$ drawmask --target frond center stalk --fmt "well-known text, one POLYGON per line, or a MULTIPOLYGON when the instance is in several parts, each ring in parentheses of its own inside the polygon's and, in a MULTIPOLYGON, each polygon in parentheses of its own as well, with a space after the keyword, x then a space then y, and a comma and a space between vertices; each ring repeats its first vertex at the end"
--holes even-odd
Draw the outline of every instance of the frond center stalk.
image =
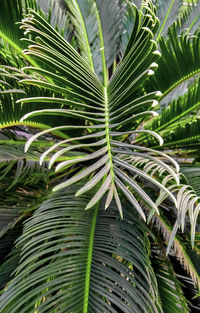
POLYGON ((92 260, 93 248, 94 236, 96 225, 96 224, 98 213, 99 204, 97 204, 94 209, 93 213, 93 217, 91 223, 90 234, 88 252, 87 265, 86 272, 85 287, 84 294, 83 313, 88 313, 88 304, 89 294, 90 284, 91 268, 92 260))
POLYGON ((106 140, 108 151, 110 166, 110 171, 112 179, 112 183, 114 184, 114 175, 113 164, 111 148, 110 139, 109 121, 109 109, 107 93, 107 87, 104 87, 105 106, 105 120, 106 136, 106 140))

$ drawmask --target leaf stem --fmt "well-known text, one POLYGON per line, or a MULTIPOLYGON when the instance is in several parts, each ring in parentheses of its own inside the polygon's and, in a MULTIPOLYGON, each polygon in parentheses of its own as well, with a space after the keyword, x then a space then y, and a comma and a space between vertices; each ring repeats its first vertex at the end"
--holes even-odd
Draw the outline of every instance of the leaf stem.
POLYGON ((26 59, 30 62, 29 63, 36 67, 38 66, 36 62, 32 60, 29 56, 24 54, 21 48, 9 38, 3 33, 0 30, 0 37, 6 42, 17 52, 21 55, 24 56, 22 57, 26 59))
POLYGON ((101 47, 101 53, 102 63, 103 77, 104 87, 107 87, 108 83, 108 75, 106 67, 105 50, 104 43, 102 27, 100 18, 98 10, 96 5, 95 3, 96 9, 96 14, 99 27, 99 32, 101 47))
POLYGON ((94 235, 96 226, 96 222, 98 213, 98 208, 99 208, 98 204, 97 204, 94 209, 93 216, 91 224, 90 233, 89 243, 88 254, 87 264, 86 273, 85 287, 84 294, 83 313, 87 313, 88 311, 88 303, 89 295, 90 283, 91 269, 92 259, 93 249, 94 235))
POLYGON ((105 121, 106 135, 106 139, 108 151, 110 166, 110 171, 112 179, 112 183, 114 184, 114 172, 113 167, 112 154, 111 149, 110 138, 109 121, 109 113, 108 100, 107 91, 107 87, 104 87, 105 106, 105 121))
POLYGON ((77 0, 75 2, 75 4, 77 9, 79 13, 80 20, 84 34, 86 46, 86 48, 88 55, 88 60, 91 67, 92 71, 94 71, 94 67, 93 63, 92 56, 90 48, 90 44, 89 43, 87 31, 85 23, 83 17, 80 7, 77 0))
POLYGON ((160 30, 156 39, 157 39, 157 42, 159 40, 164 27, 168 17, 174 4, 174 1, 176 0, 172 0, 172 1, 166 15, 164 20, 160 28, 160 30))

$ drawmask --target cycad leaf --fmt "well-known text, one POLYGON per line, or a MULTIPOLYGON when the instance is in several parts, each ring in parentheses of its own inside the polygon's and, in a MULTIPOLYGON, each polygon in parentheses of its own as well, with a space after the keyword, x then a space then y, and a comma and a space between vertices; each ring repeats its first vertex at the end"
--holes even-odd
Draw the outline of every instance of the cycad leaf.
MULTIPOLYGON (((62 171, 79 163, 86 167, 78 174, 54 188, 56 190, 63 188, 69 184, 83 178, 87 175, 97 175, 102 171, 98 164, 98 157, 106 160, 102 167, 110 169, 101 180, 97 193, 98 199, 111 190, 116 190, 109 193, 117 198, 117 189, 115 183, 114 163, 112 163, 117 152, 119 161, 121 157, 119 151, 116 152, 111 141, 112 136, 117 137, 119 142, 124 134, 139 133, 144 131, 137 129, 143 119, 155 113, 149 109, 155 104, 154 98, 158 97, 159 93, 155 92, 142 96, 138 96, 141 84, 146 80, 148 76, 153 74, 152 70, 155 66, 155 61, 159 56, 154 38, 154 33, 158 26, 158 21, 155 15, 155 8, 149 0, 145 5, 140 19, 136 25, 127 51, 108 84, 104 49, 101 52, 103 71, 103 84, 85 60, 75 51, 73 47, 58 34, 49 24, 33 11, 24 20, 21 27, 32 34, 36 41, 24 52, 42 61, 49 69, 44 72, 46 77, 52 77, 55 83, 48 83, 43 80, 25 79, 23 83, 33 84, 62 94, 64 103, 74 110, 38 110, 24 116, 21 120, 43 114, 59 115, 70 114, 84 119, 86 124, 75 126, 72 121, 61 126, 52 128, 37 134, 30 138, 26 145, 26 151, 31 143, 41 136, 56 130, 66 130, 81 129, 83 135, 78 139, 83 149, 88 140, 92 150, 90 154, 73 150, 74 156, 56 166, 56 170, 62 171), (101 137, 102 145, 98 146, 93 142, 95 135, 101 137), (133 124, 130 130, 128 122, 132 120, 133 124), (85 163, 89 161, 89 166, 85 163)), ((96 18, 101 30, 99 34, 102 48, 104 48, 104 37, 98 13, 96 18)), ((154 132, 143 130, 156 138, 162 144, 162 138, 154 132)), ((50 103, 53 98, 41 97, 35 100, 50 103)), ((42 160, 54 149, 59 148, 59 144, 56 145, 43 154, 42 160)), ((73 136, 62 144, 73 143, 73 136)), ((55 155, 64 156, 67 150, 63 150, 55 155)), ((62 98, 55 98, 55 103, 63 103, 62 98)), ((34 100, 26 98, 20 101, 26 103, 34 100)), ((121 167, 121 162, 115 162, 115 167, 121 167)), ((133 200, 133 196, 126 192, 127 197, 133 200)), ((93 199, 88 206, 95 205, 93 199)), ((152 181, 151 177, 145 174, 146 178, 152 181)), ((132 9, 137 10, 134 5, 132 9)), ((35 70, 41 72, 39 68, 35 70)), ((53 158, 54 163, 57 158, 53 158)), ((143 217, 145 215, 140 211, 143 217)), ((117 206, 121 210, 120 205, 117 206)))
MULTIPOLYGON (((36 8, 40 13, 41 15, 41 9, 45 14, 47 19, 53 27, 57 29, 64 37, 66 40, 70 40, 72 30, 70 27, 69 22, 69 18, 66 4, 64 0, 58 0, 60 1, 54 0, 37 0, 37 4, 36 8)), ((29 8, 31 8, 35 9, 35 7, 29 5, 29 8)))
POLYGON ((98 27, 97 22, 95 18, 95 11, 94 4, 93 0, 89 1, 78 0, 74 1, 70 0, 71 1, 67 1, 67 6, 70 13, 70 20, 73 25, 75 29, 75 37, 77 41, 78 48, 80 49, 82 57, 88 62, 92 69, 94 69, 94 65, 93 62, 91 49, 92 43, 96 46, 96 41, 98 41, 97 37, 98 31, 98 27))
MULTIPOLYGON (((197 239, 197 242, 198 246, 196 245, 195 244, 195 249, 192 249, 189 240, 183 239, 179 236, 176 236, 173 241, 173 250, 172 255, 175 255, 177 259, 187 272, 193 280, 193 284, 199 288, 200 284, 199 258, 199 242, 197 239)), ((161 231, 162 234, 166 241, 168 243, 172 235, 172 228, 169 224, 169 221, 164 217, 159 216, 155 216, 154 219, 154 226, 155 226, 157 230, 161 231)))
POLYGON ((181 171, 186 177, 188 181, 188 184, 192 186, 195 191, 198 197, 199 195, 200 197, 200 183, 199 185, 200 179, 200 167, 198 166, 184 166, 184 164, 182 168, 181 166, 181 171))
POLYGON ((113 63, 116 58, 119 49, 120 41, 122 34, 124 30, 123 20, 125 11, 124 4, 122 4, 122 1, 112 0, 108 2, 105 0, 97 0, 96 3, 97 3, 97 7, 101 21, 104 40, 105 57, 106 61, 107 68, 109 68, 113 63))
POLYGON ((160 133, 167 144, 168 140, 168 133, 172 134, 176 129, 179 125, 183 127, 189 122, 189 118, 193 118, 193 116, 198 109, 200 105, 200 82, 198 78, 193 85, 189 87, 187 92, 182 96, 181 96, 169 103, 167 108, 163 108, 159 116, 155 118, 150 122, 145 125, 145 129, 150 129, 160 133))
POLYGON ((152 256, 153 254, 153 265, 157 280, 158 284, 159 295, 163 310, 166 313, 182 313, 180 312, 189 313, 190 311, 187 302, 182 290, 180 281, 177 278, 171 263, 169 259, 164 254, 162 246, 154 245, 153 250, 152 256))
POLYGON ((0 290, 2 290, 9 281, 10 281, 12 272, 15 270, 17 264, 19 264, 20 256, 20 249, 13 248, 9 254, 6 259, 0 267, 0 290))
POLYGON ((182 2, 181 0, 161 0, 159 1, 158 2, 158 7, 157 14, 160 21, 160 26, 159 31, 157 37, 157 39, 159 39, 161 35, 165 37, 167 34, 168 28, 178 19, 179 9, 181 8, 182 2))
POLYGON ((158 68, 155 74, 150 81, 150 85, 156 89, 154 90, 160 90, 163 94, 162 99, 183 82, 188 79, 195 76, 200 71, 198 62, 200 50, 199 49, 199 42, 200 40, 199 35, 199 31, 197 30, 194 35, 192 35, 186 31, 181 33, 178 37, 177 32, 177 27, 174 23, 169 29, 168 34, 168 38, 165 40, 163 36, 159 41, 160 48, 162 57, 158 62, 158 68))
POLYGON ((184 2, 181 7, 179 13, 178 24, 179 32, 183 31, 186 28, 188 28, 189 32, 194 33, 197 29, 199 27, 200 13, 200 1, 198 0, 190 0, 188 1, 184 1, 184 2))
POLYGON ((148 254, 148 241, 145 230, 138 219, 134 217, 130 209, 124 209, 124 221, 117 217, 116 208, 112 205, 109 215, 104 211, 104 206, 88 211, 83 210, 88 198, 74 199, 74 188, 56 194, 48 200, 37 210, 32 218, 26 223, 23 234, 20 239, 19 243, 22 247, 22 259, 17 271, 17 275, 9 285, 7 290, 1 298, 1 307, 0 312, 34 312, 38 310, 42 312, 49 311, 90 312, 96 313, 103 310, 107 312, 116 312, 120 309, 127 313, 135 311, 139 313, 162 312, 157 301, 157 287, 154 275, 150 265, 148 254), (34 235, 34 242, 28 239, 34 235))
MULTIPOLYGON (((20 121, 21 116, 25 115, 34 110, 43 108, 42 97, 39 97, 39 101, 35 103, 29 99, 30 101, 25 105, 20 104, 22 103, 17 103, 18 100, 25 96, 29 93, 36 96, 40 96, 42 92, 41 89, 35 86, 26 85, 22 86, 18 81, 23 78, 29 79, 32 77, 24 73, 24 71, 8 66, 3 66, 0 69, 0 74, 2 79, 0 82, 0 129, 9 129, 16 126, 27 126, 37 128, 42 128, 46 129, 50 126, 55 126, 63 123, 63 119, 61 116, 59 120, 55 117, 57 116, 52 116, 47 119, 46 116, 42 115, 31 118, 27 118, 24 122, 20 121)), ((51 99, 51 103, 47 104, 46 108, 52 109, 52 97, 51 99)), ((75 118, 74 122, 79 124, 81 123, 80 119, 75 118)), ((53 93, 46 90, 46 95, 52 96, 53 93)), ((63 103, 58 103, 57 107, 61 107, 63 103)), ((65 137, 65 134, 60 135, 65 137)), ((66 115, 64 119, 66 122, 66 115)))
POLYGON ((0 182, 6 187, 3 189, 9 190, 14 186, 19 183, 23 183, 24 186, 33 184, 37 185, 41 179, 47 183, 49 175, 49 172, 47 168, 47 162, 42 168, 39 164, 38 159, 41 150, 35 147, 34 151, 30 151, 26 155, 24 152, 24 144, 14 144, 13 141, 10 145, 8 140, 8 143, 0 144, 0 170, 1 168, 0 182), (12 183, 10 180, 12 174, 12 183))

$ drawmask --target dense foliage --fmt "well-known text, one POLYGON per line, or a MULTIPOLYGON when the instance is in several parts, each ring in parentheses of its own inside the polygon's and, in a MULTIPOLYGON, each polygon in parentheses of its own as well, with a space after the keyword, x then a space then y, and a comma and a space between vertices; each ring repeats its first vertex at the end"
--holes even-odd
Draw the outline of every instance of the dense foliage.
POLYGON ((147 313, 200 312, 200 301, 198 295, 200 284, 200 222, 199 218, 200 202, 199 114, 200 98, 199 76, 200 70, 200 0, 160 0, 156 1, 90 0, 1 0, 0 5, 0 166, 0 238, 0 282, 2 293, 0 300, 0 313, 67 312, 71 313, 122 312, 147 313))

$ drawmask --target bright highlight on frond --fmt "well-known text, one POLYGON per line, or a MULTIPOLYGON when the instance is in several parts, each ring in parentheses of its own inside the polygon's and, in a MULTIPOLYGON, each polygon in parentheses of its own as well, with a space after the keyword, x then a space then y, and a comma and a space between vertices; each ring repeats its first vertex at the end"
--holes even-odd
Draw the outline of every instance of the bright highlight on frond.
MULTIPOLYGON (((95 187, 98 190, 85 209, 93 207, 107 192, 106 209, 114 198, 122 217, 122 210, 118 193, 122 192, 145 221, 146 217, 140 204, 133 194, 139 194, 155 212, 159 213, 158 208, 153 205, 151 199, 139 186, 139 182, 133 179, 132 172, 143 177, 162 189, 163 187, 151 176, 140 171, 130 163, 128 159, 124 161, 124 155, 130 154, 136 159, 138 154, 137 148, 118 149, 112 138, 116 138, 116 142, 123 146, 122 140, 124 135, 145 133, 156 138, 161 146, 163 142, 162 137, 155 132, 137 129, 141 122, 150 116, 158 116, 157 112, 150 109, 158 104, 156 98, 160 96, 159 91, 140 97, 134 96, 142 82, 150 75, 154 74, 153 69, 157 67, 156 61, 159 55, 156 51, 156 43, 153 39, 157 22, 152 4, 148 1, 145 5, 146 12, 137 26, 137 32, 132 40, 132 45, 117 67, 108 85, 102 84, 93 71, 71 46, 52 29, 46 37, 45 32, 46 22, 33 11, 24 19, 21 27, 26 31, 30 31, 33 37, 37 37, 37 41, 31 44, 26 52, 33 57, 37 57, 48 66, 53 66, 55 75, 47 70, 43 70, 43 75, 54 78, 54 84, 38 80, 24 80, 23 83, 35 84, 62 93, 65 98, 32 98, 31 101, 63 103, 64 107, 60 109, 49 109, 39 110, 28 113, 22 117, 21 121, 37 116, 46 115, 53 115, 75 117, 89 122, 88 126, 83 125, 77 126, 72 124, 60 126, 45 130, 31 137, 26 143, 25 150, 27 151, 32 143, 41 136, 56 131, 69 131, 73 129, 79 129, 84 131, 84 135, 64 140, 47 149, 40 158, 40 164, 51 154, 49 168, 57 161, 56 171, 68 171, 73 168, 76 174, 68 178, 53 188, 55 191, 66 187, 87 177, 91 182, 87 183, 77 194, 81 194, 95 187), (142 57, 139 68, 135 65, 135 58, 142 57), (82 148, 91 148, 93 152, 82 152, 78 151, 82 148), (82 170, 76 170, 76 166, 82 164, 82 170), (59 66, 58 60, 62 61, 62 70, 59 66), (65 81, 66 88, 61 87, 65 81), (60 150, 62 144, 67 145, 60 150), (55 49, 59 46, 59 52, 55 49), (95 142, 98 136, 99 141, 95 142), (78 141, 76 144, 72 141, 78 141), (61 158, 65 159, 59 162, 61 158)), ((158 161, 164 172, 172 174, 177 184, 179 183, 178 177, 172 168, 163 162, 158 161)), ((154 159, 147 150, 143 157, 154 159)), ((174 196, 168 191, 168 194, 176 204, 174 196)), ((22 99, 21 102, 28 103, 30 99, 22 99)), ((102 62, 104 57, 102 53, 102 62)))

